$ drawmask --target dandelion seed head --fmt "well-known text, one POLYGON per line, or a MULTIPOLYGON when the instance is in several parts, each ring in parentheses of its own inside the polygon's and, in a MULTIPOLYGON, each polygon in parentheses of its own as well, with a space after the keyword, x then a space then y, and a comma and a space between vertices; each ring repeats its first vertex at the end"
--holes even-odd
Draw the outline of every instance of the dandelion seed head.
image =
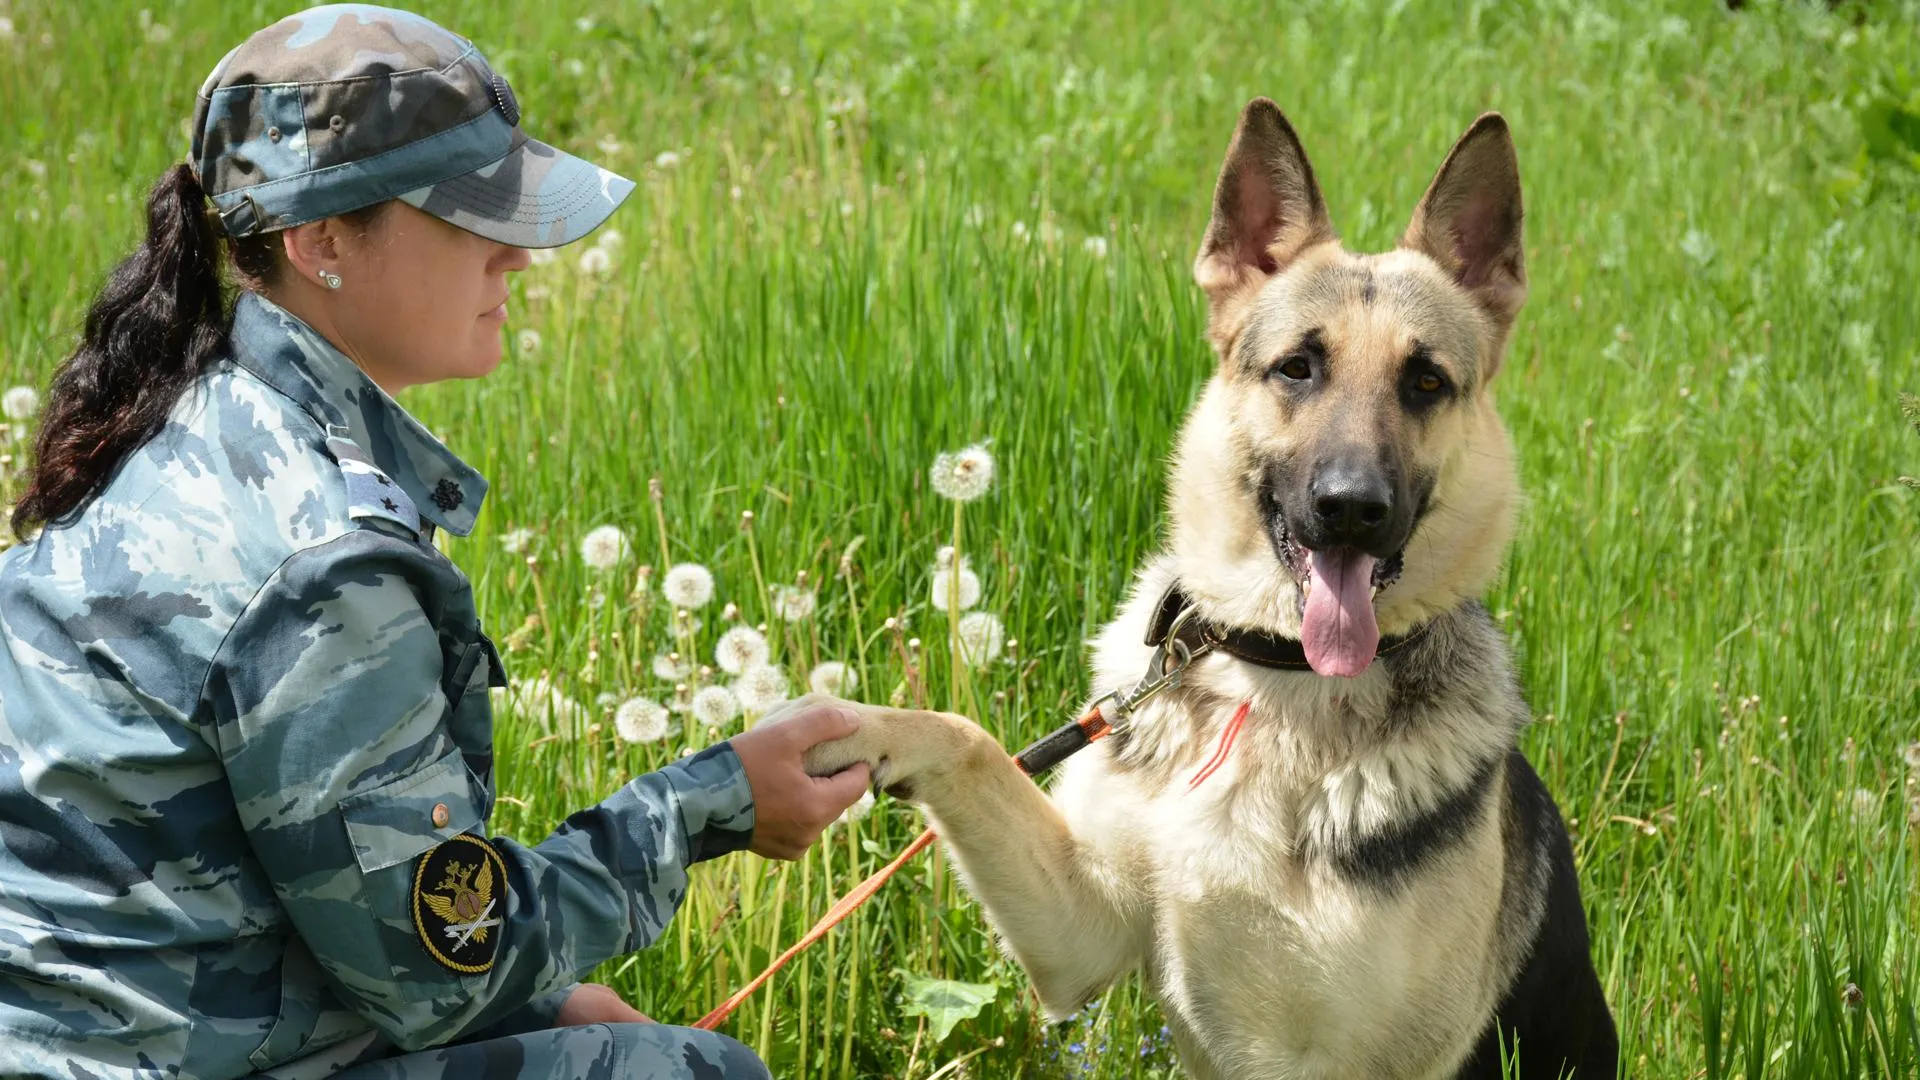
POLYGON ((858 687, 859 681, 857 673, 842 662, 828 661, 820 664, 813 669, 808 680, 810 690, 815 693, 836 697, 845 697, 858 687))
POLYGON ((1104 236, 1090 235, 1083 240, 1083 251, 1091 257, 1097 259, 1105 259, 1108 253, 1108 242, 1104 236))
POLYGON ((989 612, 975 612, 961 617, 956 628, 962 660, 970 667, 980 668, 1000 657, 1004 648, 1005 630, 999 618, 989 612))
POLYGON ((583 274, 593 276, 603 276, 609 273, 613 267, 613 257, 607 249, 594 245, 580 254, 577 264, 578 270, 583 274))
POLYGON ((523 554, 535 538, 532 530, 525 528, 517 528, 502 534, 499 538, 499 543, 505 551, 511 554, 523 554))
POLYGON ((817 608, 817 594, 812 590, 797 586, 775 586, 772 590, 772 600, 775 614, 785 621, 793 623, 801 622, 811 617, 817 608))
POLYGON ((609 524, 600 526, 588 532, 582 539, 580 545, 581 559, 591 568, 598 571, 610 570, 625 560, 631 552, 631 544, 625 532, 616 526, 609 524))
POLYGON ((962 568, 958 572, 958 592, 954 593, 955 572, 951 567, 943 568, 936 566, 931 578, 931 602, 936 611, 946 612, 955 607, 962 611, 969 610, 980 601, 982 590, 980 580, 971 570, 962 568), (950 606, 950 599, 958 602, 950 606))
POLYGON ((1879 794, 1863 788, 1857 788, 1851 794, 1851 808, 1855 820, 1862 823, 1872 823, 1879 818, 1881 800, 1879 794))
POLYGON ((665 654, 656 654, 651 660, 651 670, 657 679, 676 682, 685 678, 691 673, 690 664, 684 660, 675 652, 665 654))
POLYGON ((790 695, 788 679, 784 671, 778 666, 763 663, 749 668, 732 684, 732 689, 744 710, 753 713, 763 713, 774 706, 788 699, 790 695))
POLYGON ((1920 772, 1920 740, 1907 744, 1902 751, 1902 759, 1909 770, 1920 772))
POLYGON ((662 170, 668 170, 678 167, 682 161, 681 155, 674 151, 668 150, 657 154, 654 160, 655 167, 662 170))
POLYGON ((668 570, 663 581, 662 590, 669 602, 680 608, 693 609, 703 607, 712 600, 714 588, 713 574, 704 566, 692 563, 682 563, 674 566, 668 570))
POLYGON ((973 501, 985 493, 991 484, 995 470, 994 459, 981 443, 951 453, 943 452, 937 456, 931 470, 931 482, 935 492, 943 497, 960 502, 973 501))
POLYGON ((542 345, 542 337, 537 330, 529 328, 520 330, 516 336, 516 345, 520 352, 530 354, 539 351, 542 345))
POLYGON ((614 715, 615 728, 620 738, 629 743, 653 743, 664 737, 667 731, 669 715, 666 708, 649 698, 637 697, 620 704, 614 715))
POLYGON ((543 675, 521 680, 511 680, 506 688, 491 688, 489 698, 496 712, 512 714, 537 723, 548 733, 556 730, 571 731, 583 729, 590 718, 586 709, 561 690, 543 675))
POLYGON ((31 386, 17 385, 7 389, 0 397, 0 411, 8 420, 17 422, 29 420, 39 412, 40 400, 37 390, 31 386))
POLYGON ((711 685, 703 688, 693 695, 690 705, 692 715, 701 724, 717 728, 727 726, 740 712, 740 703, 732 692, 725 686, 711 685))
POLYGON ((755 628, 739 624, 722 634, 715 646, 715 660, 722 671, 734 675, 739 675, 754 667, 767 663, 770 656, 770 648, 766 638, 755 628))

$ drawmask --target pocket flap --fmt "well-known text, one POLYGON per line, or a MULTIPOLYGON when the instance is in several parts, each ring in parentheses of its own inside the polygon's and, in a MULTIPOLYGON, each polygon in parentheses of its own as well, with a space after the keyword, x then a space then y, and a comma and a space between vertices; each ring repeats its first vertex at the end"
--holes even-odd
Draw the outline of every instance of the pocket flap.
POLYGON ((421 771, 395 779, 380 787, 342 799, 340 809, 360 868, 365 874, 400 864, 479 824, 482 820, 462 754, 456 749, 421 771))

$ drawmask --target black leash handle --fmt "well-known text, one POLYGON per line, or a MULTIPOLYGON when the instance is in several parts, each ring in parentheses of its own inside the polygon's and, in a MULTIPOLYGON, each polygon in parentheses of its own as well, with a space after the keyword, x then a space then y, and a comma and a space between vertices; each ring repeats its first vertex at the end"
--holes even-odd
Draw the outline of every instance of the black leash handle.
MULTIPOLYGON (((1029 776, 1036 776, 1052 768, 1090 744, 1095 738, 1084 721, 1074 721, 1054 730, 1028 746, 1014 756, 1015 763, 1029 776)), ((1105 720, 1098 720, 1099 712, 1096 708, 1089 718, 1095 718, 1102 733, 1106 731, 1105 720)))

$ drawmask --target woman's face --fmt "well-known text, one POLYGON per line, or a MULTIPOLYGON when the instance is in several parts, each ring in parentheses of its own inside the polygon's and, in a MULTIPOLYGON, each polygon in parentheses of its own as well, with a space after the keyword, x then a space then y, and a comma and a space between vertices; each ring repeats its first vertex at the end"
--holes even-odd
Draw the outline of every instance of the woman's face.
POLYGON ((454 378, 474 378, 488 374, 500 363, 509 294, 508 274, 528 267, 529 252, 477 236, 396 200, 362 230, 347 225, 334 232, 330 267, 341 279, 341 286, 311 297, 324 308, 326 326, 317 326, 390 395, 406 387, 454 378))

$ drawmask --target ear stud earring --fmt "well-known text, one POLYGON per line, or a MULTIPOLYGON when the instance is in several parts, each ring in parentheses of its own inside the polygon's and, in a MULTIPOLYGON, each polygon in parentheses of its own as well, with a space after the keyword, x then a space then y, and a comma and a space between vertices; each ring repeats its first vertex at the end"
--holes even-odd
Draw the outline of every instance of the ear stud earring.
POLYGON ((328 289, 340 289, 342 282, 340 276, 325 269, 318 271, 318 276, 328 289))

